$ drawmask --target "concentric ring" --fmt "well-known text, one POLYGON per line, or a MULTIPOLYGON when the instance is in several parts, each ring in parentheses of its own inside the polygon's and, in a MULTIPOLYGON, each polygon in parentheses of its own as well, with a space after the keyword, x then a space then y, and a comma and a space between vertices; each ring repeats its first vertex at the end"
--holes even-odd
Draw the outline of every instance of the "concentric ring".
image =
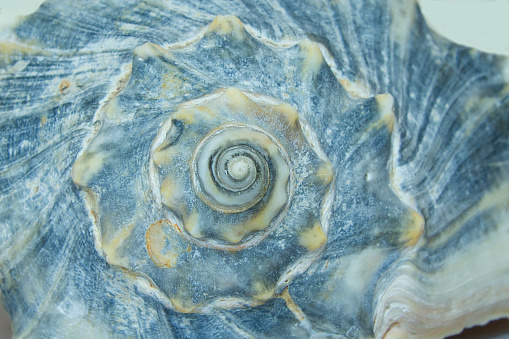
MULTIPOLYGON (((222 213, 238 213, 243 212, 255 206, 268 194, 279 185, 288 182, 289 176, 289 159, 284 149, 274 137, 257 127, 249 125, 230 124, 221 126, 206 136, 196 147, 192 160, 192 183, 197 196, 211 208, 222 213)), ((282 187, 286 192, 286 187, 282 187)))

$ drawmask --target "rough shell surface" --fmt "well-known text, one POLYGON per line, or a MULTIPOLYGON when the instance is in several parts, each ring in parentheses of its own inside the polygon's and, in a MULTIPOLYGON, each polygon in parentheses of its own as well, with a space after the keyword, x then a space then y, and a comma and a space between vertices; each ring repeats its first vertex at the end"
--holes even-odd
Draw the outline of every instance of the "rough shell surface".
POLYGON ((334 337, 343 338, 442 337, 509 314, 509 147, 509 65, 506 59, 452 44, 428 30, 414 1, 283 1, 271 2, 190 0, 183 3, 150 1, 49 1, 14 29, 2 32, 0 44, 0 289, 3 304, 12 317, 15 337, 148 337, 152 338, 255 337, 334 337))

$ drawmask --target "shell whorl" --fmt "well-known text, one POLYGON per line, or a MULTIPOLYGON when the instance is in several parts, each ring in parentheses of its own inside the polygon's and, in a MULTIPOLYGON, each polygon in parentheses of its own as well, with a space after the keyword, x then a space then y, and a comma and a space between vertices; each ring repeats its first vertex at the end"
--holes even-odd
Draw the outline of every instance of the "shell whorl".
MULTIPOLYGON (((215 210, 224 213, 237 213, 242 212, 256 205, 267 194, 271 194, 274 190, 285 191, 291 173, 288 156, 282 145, 267 133, 254 126, 242 125, 225 125, 214 131, 203 139, 196 149, 192 161, 192 178, 193 186, 198 196, 208 205, 215 210)), ((286 193, 284 199, 278 199, 274 211, 279 210, 287 200, 286 193)), ((274 198, 268 200, 275 203, 274 198)))
POLYGON ((191 59, 198 61, 221 44, 229 51, 224 57, 236 65, 240 57, 252 62, 269 53, 277 57, 269 59, 278 70, 289 62, 296 65, 288 68, 301 93, 322 68, 329 78, 333 75, 323 62, 318 45, 307 40, 299 45, 275 50, 250 36, 237 18, 217 18, 200 40, 168 50, 149 43, 135 48, 130 81, 119 94, 108 101, 102 109, 100 128, 73 167, 73 181, 87 190, 99 237, 98 246, 109 263, 143 274, 151 279, 170 309, 182 312, 209 312, 211 307, 228 308, 262 303, 280 293, 296 275, 314 262, 327 243, 327 218, 334 192, 332 165, 323 151, 311 126, 298 111, 299 101, 289 102, 285 93, 270 96, 261 88, 249 92, 242 80, 224 87, 218 83, 204 84, 209 78, 197 73, 189 74, 185 64, 191 59), (135 106, 140 96, 155 105, 135 106), (109 169, 124 167, 124 171, 116 173, 109 169), (144 131, 135 135, 128 132, 136 129, 144 131), (129 119, 130 113, 141 119, 129 119))
POLYGON ((315 1, 306 3, 287 1, 241 3, 192 1, 138 1, 116 4, 55 0, 42 5, 39 12, 3 37, 0 68, 2 119, 0 180, 2 259, 0 267, 2 301, 12 313, 15 336, 75 336, 95 329, 100 337, 174 335, 178 337, 301 337, 344 336, 349 337, 444 336, 508 312, 508 264, 501 259, 508 243, 507 192, 508 89, 506 60, 449 44, 428 30, 414 1, 315 1), (224 142, 228 134, 238 128, 248 132, 224 142), (216 16, 217 12, 237 14, 241 18, 216 16))
MULTIPOLYGON (((271 120, 271 115, 280 115, 283 120, 293 119, 277 109, 267 106, 260 106, 249 99, 240 91, 230 87, 218 98, 206 104, 182 109, 171 118, 165 139, 155 148, 152 157, 158 171, 156 176, 161 178, 161 188, 162 202, 176 218, 180 220, 184 234, 192 241, 201 246, 234 250, 251 246, 263 239, 281 222, 292 199, 294 181, 291 160, 287 152, 285 145, 291 145, 291 140, 285 140, 284 145, 274 136, 280 125, 271 120), (165 183, 177 183, 184 183, 184 187, 193 187, 183 196, 177 189, 168 190, 165 183), (189 178, 181 177, 182 163, 190 164, 188 169, 189 178), (244 102, 240 106, 235 101, 244 102)), ((279 133, 281 137, 286 138, 283 134, 279 133)))

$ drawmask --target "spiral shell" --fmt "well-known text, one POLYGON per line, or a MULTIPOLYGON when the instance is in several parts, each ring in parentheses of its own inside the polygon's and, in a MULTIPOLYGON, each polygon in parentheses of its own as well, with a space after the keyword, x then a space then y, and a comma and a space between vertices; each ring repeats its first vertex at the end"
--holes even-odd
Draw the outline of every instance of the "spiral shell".
POLYGON ((95 337, 314 337, 441 337, 509 313, 509 269, 505 254, 508 244, 508 170, 509 93, 507 60, 450 44, 428 30, 414 1, 314 1, 306 3, 282 0, 266 2, 213 0, 104 2, 52 0, 10 32, 0 36, 0 243, 0 292, 18 337, 80 337, 85 333, 95 337))
POLYGON ((299 144, 287 142, 301 134, 296 111, 287 104, 273 105, 258 105, 237 89, 229 88, 218 97, 204 104, 183 108, 177 111, 157 135, 166 135, 154 144, 152 158, 158 170, 156 175, 163 184, 160 189, 163 204, 171 210, 183 223, 183 230, 199 245, 226 249, 245 248, 247 241, 250 246, 261 240, 281 222, 285 215, 293 195, 294 177, 291 159, 286 149, 296 158, 307 143, 303 135, 299 144), (185 187, 194 188, 187 192, 166 187, 176 182, 185 187), (284 133, 278 132, 282 126, 294 126, 284 133), (283 141, 284 145, 273 135, 278 135, 283 141), (180 173, 191 173, 187 177, 180 173))
MULTIPOLYGON (((109 220, 120 220, 125 216, 121 210, 111 208, 117 195, 128 196, 120 178, 106 171, 97 172, 95 164, 107 150, 102 145, 105 139, 122 137, 123 128, 119 129, 107 119, 87 149, 74 166, 74 181, 100 194, 99 199, 93 193, 89 197, 92 208, 98 217, 103 249, 109 262, 148 275, 165 294, 169 307, 182 312, 205 312, 211 307, 230 308, 242 303, 258 304, 271 297, 291 280, 295 264, 302 268, 309 266, 326 243, 326 233, 321 224, 322 217, 330 205, 324 206, 325 200, 331 196, 332 166, 300 120, 296 109, 283 101, 256 93, 245 93, 235 88, 227 88, 194 100, 180 104, 155 133, 151 143, 147 167, 153 200, 148 202, 155 207, 160 218, 149 225, 143 225, 146 219, 138 217, 145 207, 134 205, 135 219, 119 229, 109 220), (127 245, 112 248, 107 244, 127 230, 127 245), (146 229, 145 237, 146 254, 132 246, 139 243, 138 234, 146 229), (223 279, 231 276, 232 270, 239 280, 226 283, 223 279), (224 251, 241 252, 235 256, 224 257, 224 251), (188 284, 178 283, 184 275, 188 278, 188 284), (115 181, 115 194, 109 194, 115 181), (266 249, 260 254, 261 241, 266 249), (272 256, 275 251, 281 252, 281 256, 272 256), (294 189, 298 181, 300 189, 294 189)), ((121 94, 114 102, 121 101, 121 94)), ((110 114, 110 102, 106 113, 110 114)))

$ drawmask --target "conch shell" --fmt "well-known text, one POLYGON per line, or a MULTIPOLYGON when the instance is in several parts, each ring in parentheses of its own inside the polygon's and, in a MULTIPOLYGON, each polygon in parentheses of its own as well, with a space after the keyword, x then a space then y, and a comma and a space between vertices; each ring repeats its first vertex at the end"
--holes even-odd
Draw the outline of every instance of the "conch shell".
POLYGON ((186 337, 440 338, 509 314, 509 150, 509 93, 507 60, 451 44, 428 30, 414 1, 329 1, 252 3, 215 1, 98 3, 50 1, 14 29, 2 35, 1 73, 0 212, 0 284, 2 301, 13 320, 13 332, 16 337, 186 337))

